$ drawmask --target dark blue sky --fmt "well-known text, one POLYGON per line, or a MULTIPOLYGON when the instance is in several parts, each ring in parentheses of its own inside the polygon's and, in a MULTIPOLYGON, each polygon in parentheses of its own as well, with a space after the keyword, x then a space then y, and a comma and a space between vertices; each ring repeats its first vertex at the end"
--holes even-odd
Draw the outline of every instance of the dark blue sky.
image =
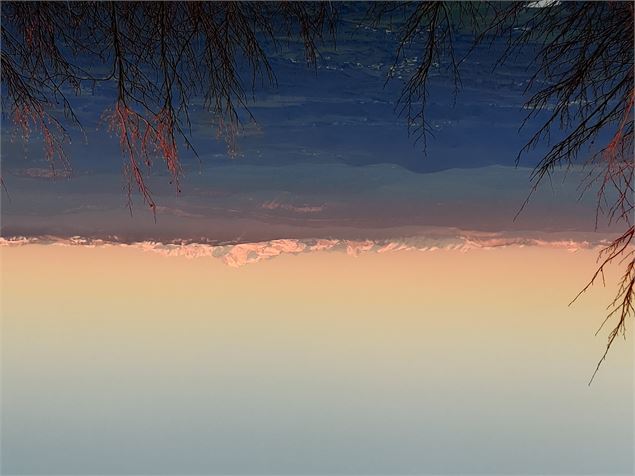
MULTIPOLYGON (((579 201, 577 188, 583 173, 575 167, 563 185, 561 172, 556 174, 555 184, 544 184, 533 203, 515 223, 512 219, 530 190, 529 173, 545 147, 532 151, 514 168, 516 155, 540 123, 540 116, 518 130, 528 111, 523 109, 532 63, 532 45, 498 69, 493 68, 505 45, 501 41, 477 49, 462 65, 462 88, 455 98, 454 85, 440 66, 432 75, 427 113, 433 132, 425 150, 409 136, 405 119, 397 114, 396 102, 421 53, 413 46, 396 66, 392 80, 386 82, 397 45, 397 33, 388 26, 380 28, 359 27, 356 13, 341 16, 336 49, 324 44, 315 68, 306 66, 301 45, 292 43, 268 52, 278 86, 257 87, 250 108, 258 124, 247 123, 238 140, 238 157, 228 157, 225 142, 217 140, 209 117, 194 103, 192 119, 192 141, 200 155, 200 162, 185 150, 182 155, 185 173, 181 196, 175 197, 162 164, 157 162, 149 179, 158 207, 157 224, 138 199, 132 217, 128 213, 121 174, 122 162, 119 144, 99 118, 115 101, 114 84, 102 85, 73 99, 86 133, 86 141, 74 130, 74 142, 68 149, 73 165, 73 177, 51 179, 36 137, 26 147, 11 138, 11 125, 4 119, 2 134, 2 169, 12 200, 2 200, 3 234, 123 235, 130 239, 206 238, 224 240, 319 235, 350 234, 363 236, 373 229, 400 230, 404 227, 439 226, 488 230, 593 230, 594 204, 592 192, 579 201)), ((459 34, 456 39, 458 57, 470 47, 471 36, 459 34)))

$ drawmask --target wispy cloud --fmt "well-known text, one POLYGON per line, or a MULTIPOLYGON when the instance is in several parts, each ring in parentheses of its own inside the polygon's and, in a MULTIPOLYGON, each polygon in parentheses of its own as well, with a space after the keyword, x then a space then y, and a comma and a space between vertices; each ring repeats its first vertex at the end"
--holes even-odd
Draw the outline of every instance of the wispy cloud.
POLYGON ((164 214, 171 215, 184 218, 203 218, 205 215, 190 212, 186 210, 180 208, 164 206, 156 205, 156 212, 159 214, 164 214))
POLYGON ((71 172, 67 170, 58 168, 54 169, 50 167, 32 167, 28 168, 22 169, 17 169, 10 174, 12 175, 20 177, 39 178, 43 179, 60 178, 67 178, 71 176, 71 172))
POLYGON ((269 210, 274 210, 278 209, 287 210, 298 213, 317 213, 325 210, 325 205, 314 206, 304 205, 298 206, 274 200, 262 203, 261 208, 269 210))

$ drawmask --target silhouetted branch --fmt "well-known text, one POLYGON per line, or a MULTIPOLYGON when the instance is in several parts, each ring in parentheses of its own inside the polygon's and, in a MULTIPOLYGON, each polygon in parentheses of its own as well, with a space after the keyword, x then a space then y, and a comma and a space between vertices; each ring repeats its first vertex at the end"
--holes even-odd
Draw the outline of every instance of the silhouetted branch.
POLYGON ((276 44, 280 37, 297 38, 304 44, 307 61, 314 64, 317 53, 317 45, 329 32, 334 40, 336 10, 329 3, 279 2, 17 2, 2 2, 2 81, 8 93, 3 98, 14 121, 27 140, 33 128, 43 133, 47 159, 60 159, 68 166, 63 147, 67 134, 56 111, 58 105, 63 106, 65 116, 75 125, 80 125, 67 94, 71 91, 80 94, 83 87, 110 82, 117 84, 116 100, 106 118, 111 130, 118 135, 125 161, 124 170, 128 178, 128 204, 132 209, 132 193, 135 188, 154 211, 155 203, 145 182, 146 170, 157 156, 165 164, 178 194, 182 170, 179 153, 179 143, 196 153, 190 141, 191 109, 202 98, 203 109, 217 125, 217 136, 226 141, 230 155, 236 155, 236 137, 242 123, 242 113, 252 119, 241 71, 249 71, 252 91, 259 80, 276 83, 265 49, 265 43, 276 44), (105 68, 108 72, 101 75, 91 72, 105 68))
MULTIPOLYGON (((633 178, 634 174, 633 127, 634 78, 633 61, 633 2, 555 2, 542 8, 532 8, 531 2, 433 2, 373 5, 375 22, 389 15, 401 14, 403 20, 402 32, 395 56, 397 61, 404 57, 405 48, 417 46, 418 53, 415 71, 406 81, 399 99, 400 112, 426 148, 426 137, 432 130, 425 116, 429 83, 433 71, 446 72, 457 90, 460 86, 460 66, 467 57, 480 46, 502 38, 507 45, 496 63, 496 68, 517 54, 534 54, 534 70, 525 91, 530 97, 525 104, 528 113, 521 127, 531 119, 547 113, 546 118, 518 154, 516 163, 538 144, 547 143, 550 147, 533 171, 531 190, 518 213, 520 214, 543 179, 549 176, 555 167, 582 161, 590 168, 583 191, 598 183, 596 219, 603 213, 609 223, 623 222, 629 229, 602 252, 604 260, 586 290, 612 261, 621 256, 625 260, 632 255, 633 178), (472 30, 472 45, 462 60, 456 61, 453 34, 468 24, 472 30), (599 148, 595 142, 606 134, 612 136, 599 148), (555 131, 556 141, 550 143, 555 131)), ((598 365, 604 360, 617 334, 624 331, 626 319, 634 315, 633 261, 627 267, 608 318, 618 316, 617 324, 611 333, 606 351, 598 365)))

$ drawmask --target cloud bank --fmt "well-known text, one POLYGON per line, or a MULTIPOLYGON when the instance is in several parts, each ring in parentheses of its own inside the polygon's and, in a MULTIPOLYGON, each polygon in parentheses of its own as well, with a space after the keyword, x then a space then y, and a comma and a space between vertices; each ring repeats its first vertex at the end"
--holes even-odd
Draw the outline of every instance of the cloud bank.
POLYGON ((576 252, 583 249, 592 249, 606 246, 610 241, 611 237, 605 234, 593 233, 574 233, 568 234, 558 233, 537 235, 529 233, 523 234, 492 233, 449 229, 431 229, 429 234, 401 238, 373 240, 325 239, 279 239, 256 242, 230 243, 218 244, 180 240, 169 242, 148 241, 130 242, 121 241, 115 236, 104 239, 97 239, 78 236, 64 238, 47 235, 34 237, 17 236, 0 238, 0 247, 9 246, 39 245, 101 247, 130 247, 170 257, 183 257, 192 259, 205 258, 219 259, 228 266, 236 268, 281 256, 317 252, 340 252, 356 258, 365 253, 391 253, 403 251, 433 252, 439 250, 455 250, 466 252, 476 249, 487 249, 535 246, 576 252))

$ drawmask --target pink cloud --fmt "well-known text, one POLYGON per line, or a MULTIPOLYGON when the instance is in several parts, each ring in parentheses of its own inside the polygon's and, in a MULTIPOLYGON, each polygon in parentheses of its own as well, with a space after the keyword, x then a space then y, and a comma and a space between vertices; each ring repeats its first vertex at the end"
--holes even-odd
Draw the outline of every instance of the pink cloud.
POLYGON ((602 236, 585 236, 578 239, 566 239, 559 235, 534 237, 481 232, 464 232, 456 233, 456 230, 447 230, 447 234, 424 235, 399 239, 383 240, 296 239, 281 239, 258 242, 218 245, 185 241, 166 243, 149 241, 133 242, 120 242, 115 236, 108 240, 76 236, 65 238, 50 236, 26 237, 20 236, 0 238, 0 246, 22 246, 30 244, 51 244, 59 246, 84 246, 88 247, 115 246, 133 247, 148 252, 152 252, 167 256, 178 256, 191 259, 198 258, 211 258, 220 259, 229 267, 239 267, 286 254, 293 254, 324 251, 338 251, 356 257, 363 253, 375 252, 380 253, 407 251, 431 252, 437 250, 458 250, 462 252, 478 249, 494 249, 504 247, 525 247, 532 246, 561 249, 571 252, 605 246, 611 238, 602 236))

